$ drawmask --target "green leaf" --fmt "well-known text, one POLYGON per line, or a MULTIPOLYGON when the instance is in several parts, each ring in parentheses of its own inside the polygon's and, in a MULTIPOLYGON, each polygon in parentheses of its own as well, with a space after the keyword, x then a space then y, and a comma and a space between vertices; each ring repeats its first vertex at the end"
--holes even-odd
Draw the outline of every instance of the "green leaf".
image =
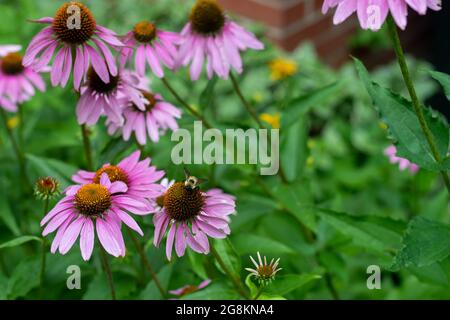
POLYGON ((280 242, 257 235, 249 234, 237 234, 233 239, 233 241, 239 254, 252 254, 258 251, 262 251, 266 254, 280 255, 283 254, 292 254, 296 252, 293 249, 280 242))
POLYGON ((307 284, 311 282, 316 280, 321 279, 321 275, 315 274, 303 274, 299 275, 293 274, 289 274, 291 275, 278 276, 263 290, 265 294, 273 295, 282 296, 307 284))
MULTIPOLYGON (((250 292, 250 297, 254 297, 253 298, 257 296, 260 289, 258 288, 256 284, 252 281, 253 275, 249 274, 246 278, 245 283, 248 288, 249 288, 250 292)), ((270 294, 263 292, 258 296, 257 300, 286 300, 285 298, 280 295, 276 295, 270 294)))
POLYGON ((287 129, 283 128, 282 131, 280 151, 281 153, 280 161, 285 174, 288 181, 291 182, 297 179, 302 174, 308 154, 307 142, 308 136, 308 129, 309 129, 307 117, 301 118, 294 124, 287 129))
POLYGON ((183 296, 181 299, 190 300, 236 300, 240 297, 234 290, 223 283, 215 282, 205 288, 188 295, 183 296))
MULTIPOLYGON (((226 269, 230 272, 235 279, 240 279, 241 263, 240 257, 239 257, 231 243, 228 239, 222 240, 214 240, 214 247, 224 264, 226 269)), ((222 273, 227 274, 222 268, 216 259, 215 263, 218 268, 222 273)))
POLYGON ((203 279, 207 279, 208 278, 207 273, 205 267, 203 263, 205 260, 205 256, 194 252, 195 251, 189 250, 188 249, 187 253, 192 269, 199 277, 203 279))
MULTIPOLYGON (((163 298, 154 281, 151 281, 141 293, 139 299, 150 300, 162 299, 163 298)), ((167 292, 168 288, 173 266, 171 265, 165 265, 157 274, 158 278, 163 288, 164 288, 167 292)))
POLYGON ((355 245, 361 247, 377 251, 378 252, 390 252, 400 247, 402 233, 405 228, 404 223, 389 218, 374 216, 356 216, 330 210, 317 208, 317 214, 328 223, 341 233, 351 238, 355 245))
POLYGON ((421 267, 411 266, 408 267, 407 270, 416 276, 420 281, 440 286, 447 287, 450 285, 450 257, 448 257, 442 261, 434 263, 428 266, 421 267))
POLYGON ((245 280, 245 283, 248 288, 249 288, 250 292, 250 297, 254 297, 256 296, 258 292, 258 288, 254 282, 253 283, 252 278, 255 277, 251 274, 248 274, 245 280))
POLYGON ((410 266, 415 266, 419 267, 428 266, 436 262, 441 261, 450 255, 450 227, 441 223, 420 217, 417 217, 410 222, 402 242, 403 246, 402 247, 393 260, 392 269, 395 270, 410 266))
POLYGON ((41 242, 42 240, 41 238, 34 236, 27 235, 25 236, 21 236, 19 237, 4 243, 0 245, 0 249, 7 248, 15 247, 23 244, 24 243, 31 241, 36 241, 41 242))
POLYGON ((314 212, 311 208, 311 204, 310 195, 308 189, 304 187, 306 185, 299 183, 287 185, 283 184, 276 185, 275 187, 271 186, 270 188, 273 196, 281 203, 283 207, 287 210, 301 222, 313 231, 316 227, 316 218, 314 212))
POLYGON ((37 271, 40 270, 40 259, 34 259, 32 260, 27 260, 20 263, 14 270, 9 280, 8 285, 7 295, 8 299, 14 299, 25 296, 31 290, 39 285, 40 281, 40 273, 37 271))
POLYGON ((443 170, 445 171, 450 170, 450 156, 447 156, 442 162, 443 170))
MULTIPOLYGON (((106 274, 102 272, 103 273, 97 273, 93 279, 89 282, 87 290, 83 296, 83 300, 110 300, 112 296, 111 295, 110 287, 109 287, 106 274)), ((116 296, 119 299, 125 299, 130 298, 132 293, 136 290, 136 283, 135 279, 123 273, 119 272, 115 272, 113 278, 116 296)))
POLYGON ((287 299, 279 295, 272 295, 264 294, 264 293, 260 295, 257 300, 287 300, 287 299))
POLYGON ((337 82, 315 90, 311 92, 293 99, 285 109, 282 114, 281 128, 284 130, 298 121, 300 117, 307 113, 311 108, 323 104, 327 100, 337 93, 340 88, 337 82))
MULTIPOLYGON (((362 63, 358 60, 354 59, 359 75, 372 99, 374 104, 380 112, 384 122, 388 125, 389 130, 396 143, 398 156, 406 158, 424 168, 429 170, 438 171, 443 169, 443 165, 436 162, 421 128, 410 101, 409 101, 387 89, 383 88, 371 80, 368 72, 362 63)), ((442 159, 446 158, 449 144, 449 130, 448 125, 442 116, 426 107, 423 109, 426 121, 435 139, 437 149, 442 159)))
POLYGON ((429 71, 432 77, 440 83, 444 90, 446 96, 449 101, 450 99, 450 75, 441 72, 435 71, 429 71))
POLYGON ((71 165, 61 161, 54 159, 39 157, 31 154, 27 154, 26 157, 31 166, 34 170, 37 176, 51 176, 57 179, 61 183, 63 187, 68 184, 69 184, 71 180, 71 176, 77 169, 71 165))
POLYGON ((7 298, 8 282, 8 278, 2 273, 0 273, 0 300, 6 300, 7 298))
POLYGON ((6 197, 6 194, 2 192, 0 195, 0 218, 15 236, 19 236, 20 234, 20 230, 15 218, 12 212, 9 204, 6 197))
POLYGON ((274 200, 269 197, 248 193, 237 194, 237 207, 236 211, 240 213, 234 217, 233 216, 231 228, 233 232, 237 232, 245 226, 249 224, 255 223, 260 217, 271 213, 278 209, 278 204, 274 200))
POLYGON ((210 80, 209 80, 205 88, 200 95, 199 100, 199 105, 202 110, 204 110, 208 108, 211 104, 213 100, 215 87, 217 83, 218 77, 214 77, 210 80))

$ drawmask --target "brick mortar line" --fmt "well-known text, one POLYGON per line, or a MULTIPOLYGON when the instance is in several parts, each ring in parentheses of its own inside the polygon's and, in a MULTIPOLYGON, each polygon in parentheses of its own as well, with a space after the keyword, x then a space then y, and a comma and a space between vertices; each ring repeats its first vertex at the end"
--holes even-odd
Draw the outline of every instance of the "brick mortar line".
POLYGON ((277 10, 284 10, 289 9, 299 4, 300 3, 307 1, 308 0, 292 0, 276 1, 274 4, 274 0, 247 0, 248 2, 252 2, 277 10))
POLYGON ((315 12, 313 15, 307 15, 306 17, 300 18, 298 22, 295 22, 286 27, 282 28, 267 26, 268 33, 269 35, 278 39, 284 39, 296 34, 300 30, 313 25, 317 22, 321 21, 321 17, 325 18, 328 16, 325 16, 320 13, 315 12))

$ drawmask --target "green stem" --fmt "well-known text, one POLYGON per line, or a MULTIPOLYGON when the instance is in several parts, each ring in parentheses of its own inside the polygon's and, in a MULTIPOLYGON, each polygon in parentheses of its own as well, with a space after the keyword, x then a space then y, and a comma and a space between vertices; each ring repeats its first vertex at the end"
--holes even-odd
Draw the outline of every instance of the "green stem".
POLYGON ((211 242, 210 249, 212 254, 219 264, 222 269, 228 276, 231 280, 237 291, 241 296, 250 301, 250 297, 246 290, 244 289, 240 280, 240 279, 236 278, 228 269, 222 259, 218 253, 215 249, 212 243, 211 242))
POLYGON ((109 285, 111 293, 112 300, 116 300, 116 296, 112 273, 110 267, 107 255, 104 248, 102 247, 100 247, 100 252, 103 268, 107 276, 108 285, 109 285))
POLYGON ((209 124, 209 123, 199 112, 194 109, 182 98, 180 96, 167 80, 166 78, 161 79, 163 83, 171 93, 178 101, 178 102, 186 108, 192 115, 196 117, 203 122, 203 126, 204 124, 208 129, 213 127, 209 124))
POLYGON ((251 117, 255 120, 258 125, 260 129, 265 129, 265 127, 259 118, 257 113, 254 108, 250 105, 244 97, 241 90, 236 78, 234 77, 233 73, 230 72, 230 79, 233 85, 233 87, 236 93, 240 99, 242 103, 251 117))
MULTIPOLYGON (((325 270, 324 276, 325 284, 327 288, 334 300, 340 300, 340 297, 338 292, 335 286, 334 286, 332 277, 329 271, 327 270, 325 270)), ((315 259, 317 264, 325 268, 325 269, 327 268, 320 263, 319 252, 316 252, 316 253, 314 256, 315 259)), ((309 240, 307 241, 310 243, 311 243, 309 240)))
POLYGON ((263 291, 263 286, 260 286, 258 289, 257 293, 256 294, 252 299, 253 300, 257 300, 259 298, 263 291))
POLYGON ((93 170, 93 165, 91 148, 91 144, 90 142, 88 129, 86 125, 82 123, 81 127, 83 142, 84 149, 86 160, 86 162, 88 170, 93 170))
MULTIPOLYGON (((46 265, 46 242, 44 237, 42 237, 42 250, 41 261, 40 280, 40 292, 41 298, 43 295, 44 284, 46 265)), ((48 210, 49 203, 49 199, 47 197, 44 201, 44 216, 47 214, 48 210)))
POLYGON ((25 189, 26 189, 30 186, 28 178, 26 172, 25 157, 18 144, 11 129, 8 125, 8 118, 6 113, 4 109, 0 107, 0 114, 5 128, 12 145, 14 151, 18 160, 20 169, 20 173, 22 180, 26 187, 25 189))
POLYGON ((9 279, 10 273, 5 263, 3 253, 0 253, 0 268, 5 276, 9 279))
MULTIPOLYGON (((244 97, 237 81, 233 74, 230 71, 230 78, 232 82, 235 91, 238 96, 250 115, 256 122, 258 125, 260 129, 266 129, 266 128, 259 118, 256 111, 244 97)), ((286 175, 282 166, 280 162, 278 173, 283 183, 287 184, 288 182, 286 175)), ((269 141, 269 145, 271 145, 271 141, 269 141)), ((271 137, 270 134, 269 137, 271 137)))
POLYGON ((328 271, 326 271, 324 275, 324 277, 327 287, 331 294, 334 300, 340 300, 339 294, 338 293, 332 281, 332 278, 328 271))
MULTIPOLYGON (((434 158, 439 163, 441 162, 441 158, 438 149, 437 149, 433 135, 429 128, 424 115, 421 104, 418 97, 409 71, 399 37, 395 23, 391 15, 387 20, 388 21, 389 33, 393 43, 393 45, 403 78, 411 99, 414 111, 420 124, 422 130, 429 145, 434 158)), ((448 191, 450 195, 450 179, 445 171, 440 171, 448 191)))
POLYGON ((22 147, 24 144, 24 116, 23 107, 22 105, 18 105, 19 119, 19 142, 22 147))
POLYGON ((166 291, 161 284, 161 283, 158 277, 150 263, 141 244, 132 232, 127 228, 127 231, 135 246, 137 250, 142 262, 145 267, 149 272, 154 282, 161 294, 164 299, 166 299, 168 295, 166 291))

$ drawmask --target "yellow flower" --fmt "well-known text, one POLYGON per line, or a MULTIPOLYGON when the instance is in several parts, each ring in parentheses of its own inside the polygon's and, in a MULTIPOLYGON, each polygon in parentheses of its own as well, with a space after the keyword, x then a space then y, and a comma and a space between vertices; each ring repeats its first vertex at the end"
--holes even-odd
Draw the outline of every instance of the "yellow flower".
POLYGON ((269 68, 271 73, 270 76, 271 79, 277 81, 275 80, 280 80, 288 77, 294 75, 297 71, 297 65, 295 61, 287 59, 279 58, 277 58, 272 60, 269 64, 269 68))
POLYGON ((388 128, 387 124, 383 122, 380 121, 379 123, 379 127, 383 130, 387 130, 388 128))
POLYGON ((314 166, 315 160, 313 156, 309 156, 306 161, 306 163, 308 167, 312 167, 314 166))
POLYGON ((261 120, 271 125, 271 127, 275 129, 279 129, 280 127, 280 122, 281 114, 277 112, 273 114, 265 113, 261 114, 260 117, 261 120))
POLYGON ((9 129, 14 129, 20 122, 20 118, 18 116, 14 116, 9 119, 8 118, 7 125, 9 129))

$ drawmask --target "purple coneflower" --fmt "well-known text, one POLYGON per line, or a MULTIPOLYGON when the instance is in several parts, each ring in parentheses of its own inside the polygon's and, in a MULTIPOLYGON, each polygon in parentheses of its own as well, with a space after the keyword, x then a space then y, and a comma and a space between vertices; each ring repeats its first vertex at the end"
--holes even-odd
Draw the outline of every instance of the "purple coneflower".
POLYGON ((130 101, 141 108, 145 108, 143 97, 139 89, 140 81, 137 76, 126 70, 121 70, 116 76, 110 75, 108 84, 102 80, 93 67, 89 67, 87 74, 87 80, 80 90, 81 95, 77 105, 76 113, 79 124, 83 124, 92 125, 96 123, 101 115, 105 114, 109 120, 122 126, 123 121, 123 117, 122 113, 124 108, 130 101))
POLYGON ((192 80, 197 80, 202 72, 204 62, 206 62, 206 70, 209 79, 215 73, 223 79, 227 79, 231 68, 240 74, 243 70, 242 61, 240 56, 240 52, 249 48, 257 50, 261 50, 265 47, 253 34, 229 19, 220 6, 215 0, 198 0, 192 10, 189 21, 181 32, 180 47, 176 64, 185 66, 190 64, 190 75, 192 80))
POLYGON ((80 248, 83 259, 87 261, 91 257, 94 245, 95 229, 101 244, 108 253, 116 257, 125 256, 126 249, 121 230, 121 222, 125 223, 129 227, 143 236, 142 230, 135 221, 127 212, 139 214, 146 209, 145 205, 126 195, 127 185, 121 181, 111 182, 107 174, 103 172, 98 183, 91 183, 83 185, 75 185, 66 189, 65 196, 41 221, 41 226, 47 225, 41 233, 45 236, 57 230, 56 235, 51 246, 51 252, 55 253, 58 248, 60 253, 64 255, 72 248, 78 237, 80 237, 80 248))
POLYGON ((11 101, 4 97, 1 97, 0 95, 0 108, 2 108, 7 111, 12 112, 16 112, 17 110, 17 105, 13 104, 11 101))
POLYGON ((164 101, 160 94, 153 94, 147 91, 143 90, 141 92, 145 100, 145 106, 142 108, 134 103, 133 101, 129 102, 127 107, 123 110, 123 115, 125 119, 123 126, 118 123, 113 121, 109 117, 107 121, 109 135, 111 135, 120 130, 125 141, 129 140, 132 133, 134 132, 137 142, 142 145, 145 145, 147 141, 147 136, 154 142, 158 142, 161 135, 168 129, 175 131, 179 128, 176 119, 181 118, 181 111, 177 108, 169 103, 164 101))
POLYGON ((164 75, 162 64, 166 66, 170 69, 174 69, 175 65, 175 60, 177 53, 176 45, 178 44, 179 38, 178 34, 171 32, 158 29, 153 23, 146 21, 141 21, 134 26, 133 31, 128 32, 123 41, 125 46, 121 52, 121 64, 123 67, 130 58, 131 60, 135 51, 134 63, 136 70, 140 76, 144 76, 147 62, 152 72, 161 79, 164 75))
POLYGON ((101 168, 95 172, 90 172, 82 170, 78 171, 71 179, 78 184, 99 183, 103 173, 106 173, 112 182, 120 181, 126 184, 127 190, 125 194, 128 197, 147 204, 147 208, 145 211, 136 213, 137 214, 148 214, 155 210, 147 200, 151 199, 155 199, 163 193, 164 187, 157 183, 164 175, 164 171, 159 170, 154 166, 150 166, 151 159, 149 158, 140 161, 140 151, 135 151, 129 156, 120 161, 117 165, 106 164, 101 168))
POLYGON ((322 11, 325 15, 330 8, 337 7, 333 20, 334 24, 340 24, 356 11, 361 27, 364 29, 370 29, 374 31, 379 30, 384 22, 390 11, 396 23, 401 29, 405 29, 407 24, 408 6, 417 12, 422 15, 426 14, 428 8, 436 11, 441 9, 441 0, 325 0, 323 4, 322 11))
POLYGON ((51 82, 53 86, 60 85, 64 87, 67 83, 73 68, 73 81, 75 89, 78 90, 81 82, 88 70, 91 64, 103 82, 109 83, 110 75, 116 76, 118 72, 115 59, 107 45, 114 47, 124 46, 114 32, 97 24, 95 19, 89 9, 84 5, 78 2, 66 2, 58 9, 54 17, 46 17, 33 21, 49 25, 39 32, 32 40, 26 51, 23 62, 26 67, 31 66, 34 70, 38 71, 47 66, 55 53, 56 53, 51 69, 51 82), (80 25, 71 24, 72 15, 79 11, 79 19, 80 25), (97 46, 96 50, 93 45, 97 46))
POLYGON ((206 192, 200 191, 198 187, 192 188, 186 185, 186 182, 176 182, 169 187, 165 193, 161 197, 157 199, 157 203, 162 205, 162 209, 153 216, 153 221, 155 226, 154 243, 157 248, 167 230, 166 254, 168 259, 171 260, 173 246, 175 245, 176 254, 180 257, 184 255, 187 245, 196 252, 205 254, 209 253, 209 247, 208 236, 214 238, 224 238, 230 233, 229 224, 229 215, 235 212, 235 198, 219 189, 212 189, 206 192))
POLYGON ((389 159, 392 164, 398 164, 401 171, 403 171, 407 169, 409 169, 411 173, 417 173, 419 170, 419 166, 415 164, 410 162, 408 159, 402 158, 397 156, 397 150, 395 146, 391 145, 384 150, 384 153, 389 159))
MULTIPOLYGON (((22 55, 12 49, 20 49, 20 46, 7 46, 8 48, 4 48, 0 50, 0 97, 3 96, 14 105, 27 101, 35 94, 35 88, 41 91, 45 91, 45 84, 40 74, 28 67, 23 66, 22 61, 22 55)), ((6 106, 9 111, 13 111, 16 109, 10 106, 6 106)))
POLYGON ((180 288, 174 290, 170 290, 169 293, 180 297, 197 291, 202 289, 209 285, 212 282, 210 281, 212 280, 208 279, 203 281, 198 285, 186 285, 180 288))

